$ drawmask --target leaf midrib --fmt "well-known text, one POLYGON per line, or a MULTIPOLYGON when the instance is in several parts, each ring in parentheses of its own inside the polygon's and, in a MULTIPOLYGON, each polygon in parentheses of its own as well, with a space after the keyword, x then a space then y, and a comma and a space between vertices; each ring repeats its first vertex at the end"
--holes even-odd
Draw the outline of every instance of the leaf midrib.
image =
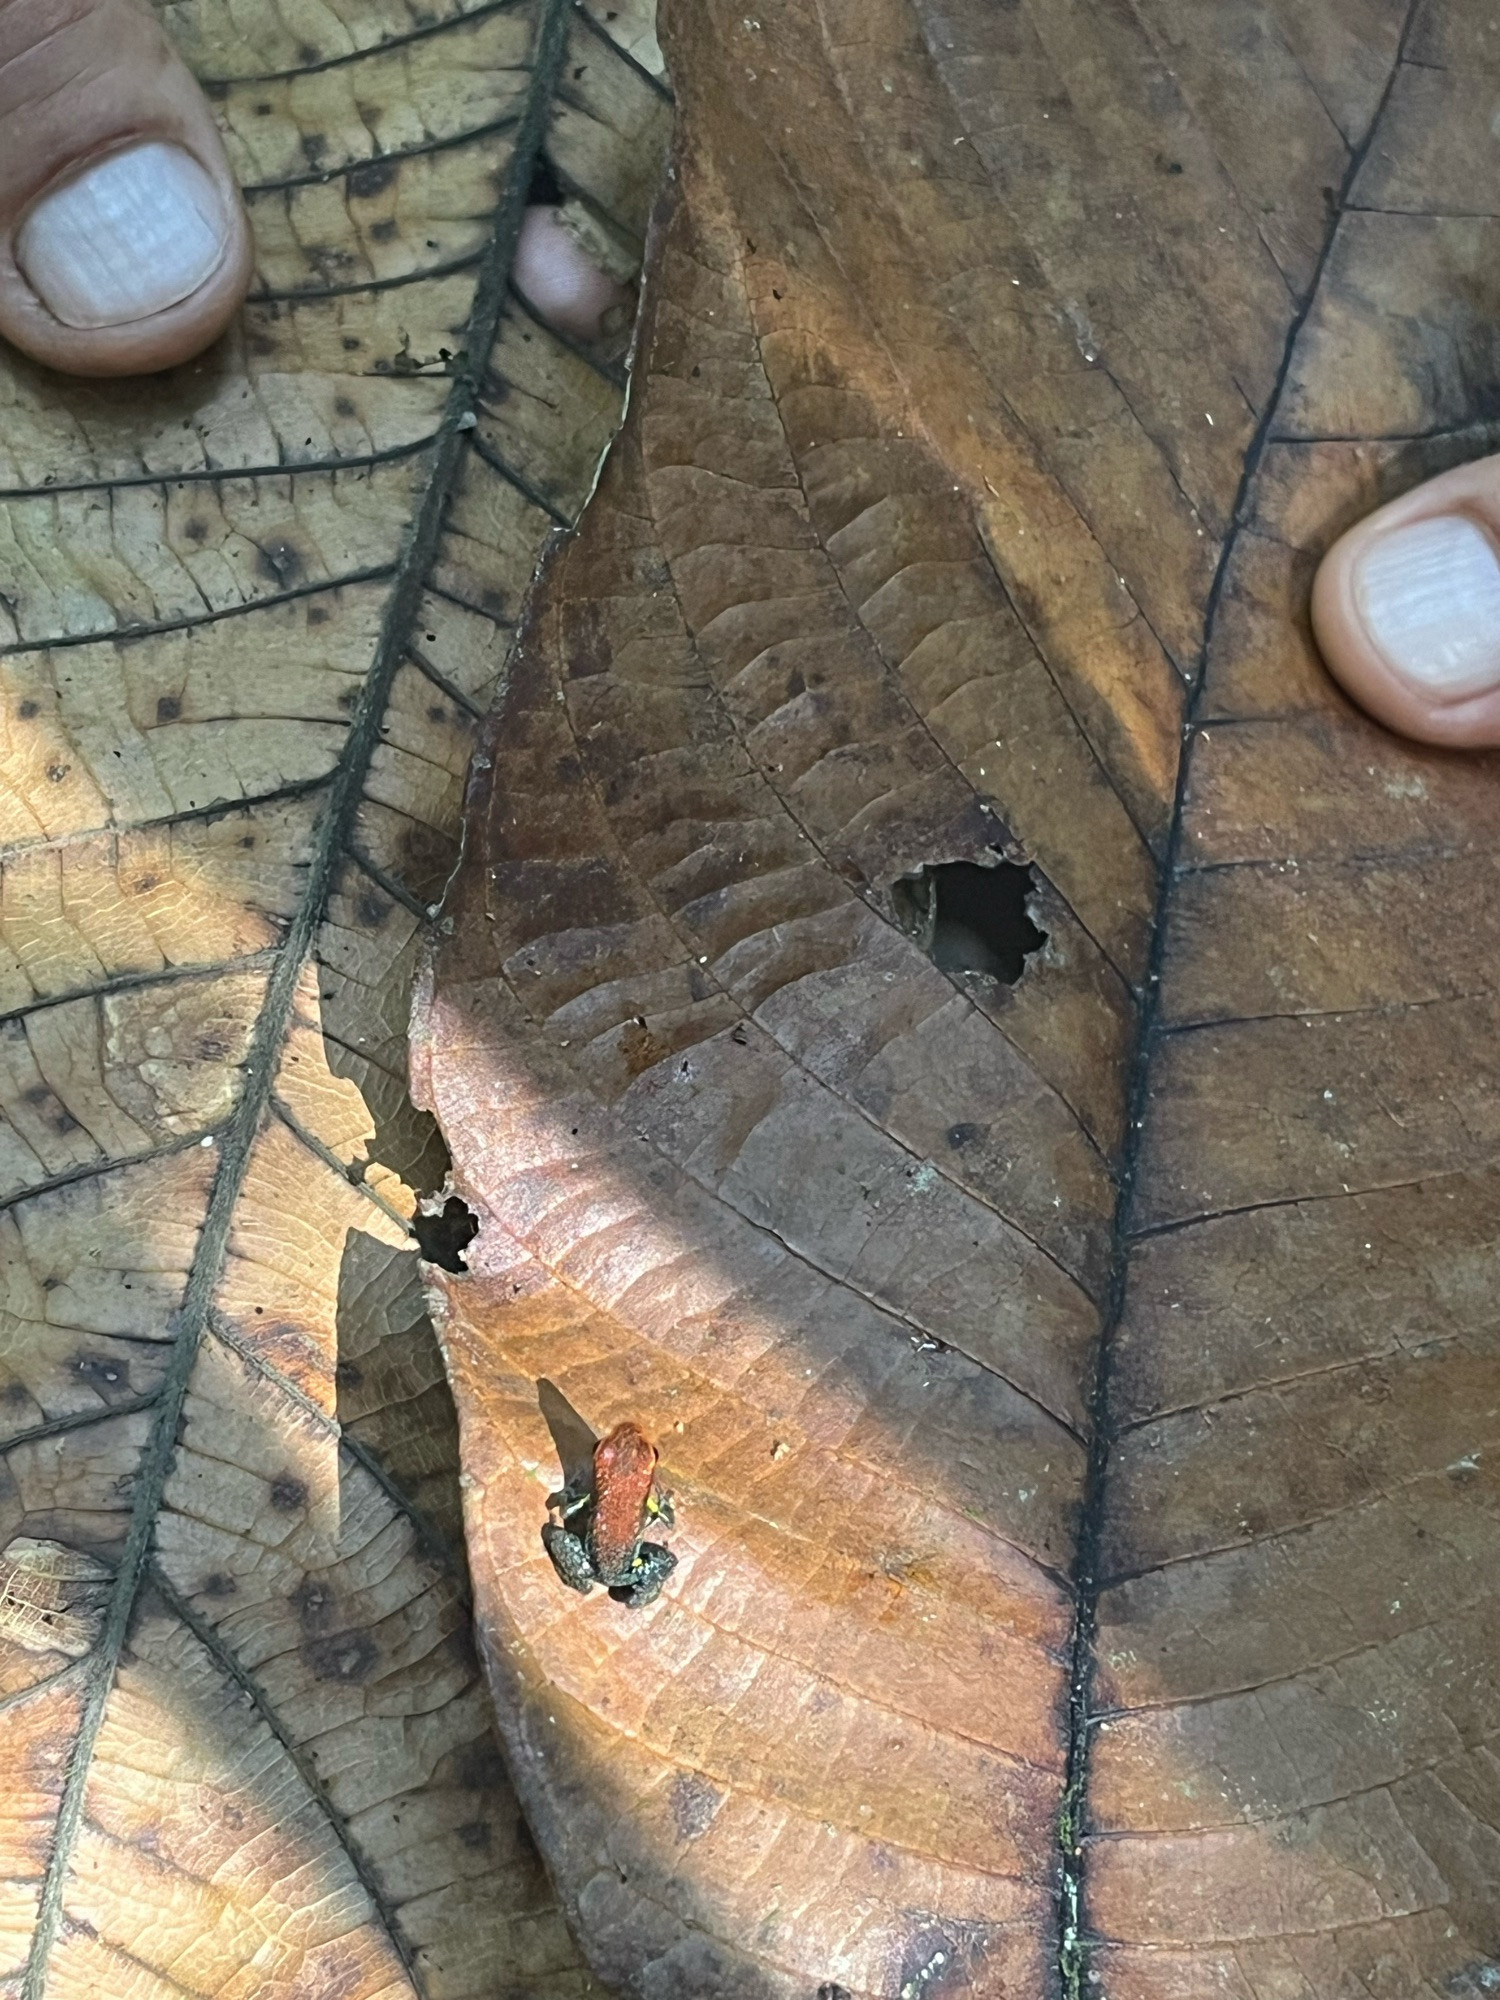
POLYGON ((1298 341, 1315 302, 1360 169, 1382 122, 1422 0, 1409 0, 1388 78, 1360 143, 1352 148, 1314 270, 1286 333, 1280 365, 1244 460, 1240 482, 1204 611, 1203 636, 1182 726, 1175 793, 1151 934, 1151 946, 1129 1075, 1127 1124, 1111 1238, 1110 1280, 1089 1401, 1089 1456, 1072 1579, 1076 1607, 1068 1687, 1065 1783, 1058 1819, 1058 1968, 1064 2000, 1089 2000, 1092 1939, 1084 1929, 1087 1882, 1084 1847, 1088 1811, 1090 1744, 1095 1723, 1092 1700, 1100 1586, 1099 1566, 1113 1431, 1110 1394, 1114 1340, 1122 1318, 1129 1261, 1142 1232, 1134 1226, 1138 1168, 1154 1055, 1165 1034, 1160 1022, 1167 924, 1177 888, 1193 747, 1204 726, 1200 718, 1211 651, 1231 560, 1251 515, 1255 483, 1285 391, 1298 341))

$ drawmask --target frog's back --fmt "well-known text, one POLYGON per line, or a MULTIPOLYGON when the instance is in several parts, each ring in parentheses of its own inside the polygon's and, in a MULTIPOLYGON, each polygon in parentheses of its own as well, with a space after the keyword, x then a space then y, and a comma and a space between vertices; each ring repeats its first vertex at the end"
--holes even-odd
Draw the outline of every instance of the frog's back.
POLYGON ((630 1583, 637 1552, 647 1519, 647 1504, 654 1484, 658 1455, 655 1447, 635 1423, 625 1421, 616 1426, 594 1449, 594 1501, 590 1537, 594 1566, 599 1579, 611 1588, 630 1583))

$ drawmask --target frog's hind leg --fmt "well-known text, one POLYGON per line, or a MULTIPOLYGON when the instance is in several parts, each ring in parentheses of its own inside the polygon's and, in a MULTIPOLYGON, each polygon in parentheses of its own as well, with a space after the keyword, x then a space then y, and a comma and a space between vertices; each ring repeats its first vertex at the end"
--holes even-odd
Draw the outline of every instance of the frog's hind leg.
POLYGON ((592 1590, 596 1577, 586 1544, 583 1539, 565 1528, 549 1522, 542 1527, 541 1534, 544 1546, 561 1580, 570 1588, 582 1594, 587 1594, 592 1590))
POLYGON ((638 1547, 629 1582, 610 1591, 612 1597, 632 1608, 644 1608, 658 1597, 667 1578, 677 1566, 678 1557, 664 1545, 642 1542, 638 1547))

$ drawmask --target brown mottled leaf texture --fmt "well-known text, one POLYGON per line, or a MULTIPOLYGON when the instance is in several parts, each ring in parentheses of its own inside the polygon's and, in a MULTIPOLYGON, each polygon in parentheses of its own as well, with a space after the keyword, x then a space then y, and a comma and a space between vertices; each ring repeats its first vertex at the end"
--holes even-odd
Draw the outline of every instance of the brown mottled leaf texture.
POLYGON ((481 1644, 519 1794, 591 1965, 642 2000, 1083 2000, 1476 2000, 1500 1987, 1500 1388, 1496 1325, 1500 769, 1390 739, 1343 704, 1313 655, 1304 606, 1318 553, 1368 506, 1494 443, 1500 290, 1493 137, 1500 39, 1469 0, 732 0, 674 0, 662 30, 679 106, 672 178, 657 214, 629 416, 577 536, 554 548, 473 770, 467 843, 417 1010, 415 1092, 437 1115, 480 1229, 463 1273, 432 1273, 459 1413, 481 1644), (597 1432, 629 1418, 660 1441, 679 1565, 649 1608, 565 1591, 539 1539, 559 1470, 547 1383, 597 1432), (1006 967, 950 899, 975 880, 1016 952, 1006 967))
MULTIPOLYGON (((523 206, 539 187, 584 203, 641 248, 671 118, 665 86, 599 17, 550 0, 421 9, 399 0, 183 0, 167 23, 210 90, 247 193, 260 267, 242 325, 200 363, 145 383, 78 384, 0 357, 0 1089, 0 1992, 14 2000, 579 2000, 596 1993, 519 1813, 472 1644, 453 1413, 419 1279, 414 1192, 442 1181, 442 1144, 406 1098, 406 1023, 420 928, 456 853, 464 769, 542 543, 585 498, 621 406, 623 348, 572 347, 542 327, 508 283, 523 206)), ((650 17, 634 9, 630 37, 651 50, 650 17)))

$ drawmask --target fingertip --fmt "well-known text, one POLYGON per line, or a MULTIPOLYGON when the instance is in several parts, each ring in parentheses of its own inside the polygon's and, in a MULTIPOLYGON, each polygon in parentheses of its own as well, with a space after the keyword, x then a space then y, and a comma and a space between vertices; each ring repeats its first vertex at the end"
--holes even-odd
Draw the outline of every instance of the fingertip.
POLYGON ((183 149, 149 141, 104 161, 96 171, 52 190, 27 216, 10 255, 14 273, 0 274, 0 325, 14 343, 42 363, 72 375, 104 377, 161 371, 189 360, 220 337, 243 303, 253 269, 249 232, 237 191, 225 172, 221 182, 183 149), (145 182, 151 166, 142 155, 155 155, 165 187, 157 204, 145 182), (200 197, 197 205, 173 198, 171 184, 200 197), (113 210, 116 227, 112 243, 107 235, 113 210))
POLYGON ((632 296, 628 286, 607 274, 569 226, 563 210, 553 203, 534 203, 526 209, 516 247, 512 273, 515 286, 542 322, 587 345, 598 341, 627 310, 632 296))
POLYGON ((244 300, 252 271, 252 248, 244 208, 207 103, 155 23, 127 0, 39 0, 35 6, 11 6, 0 33, 1 72, 9 87, 0 92, 0 332, 26 353, 60 372, 101 377, 157 371, 188 360, 220 336, 244 300))
POLYGON ((1325 556, 1314 582, 1311 607, 1313 629, 1327 666, 1350 697, 1385 726, 1418 740, 1454 748, 1500 745, 1500 458, 1490 458, 1441 476, 1379 510, 1347 532, 1325 556))

